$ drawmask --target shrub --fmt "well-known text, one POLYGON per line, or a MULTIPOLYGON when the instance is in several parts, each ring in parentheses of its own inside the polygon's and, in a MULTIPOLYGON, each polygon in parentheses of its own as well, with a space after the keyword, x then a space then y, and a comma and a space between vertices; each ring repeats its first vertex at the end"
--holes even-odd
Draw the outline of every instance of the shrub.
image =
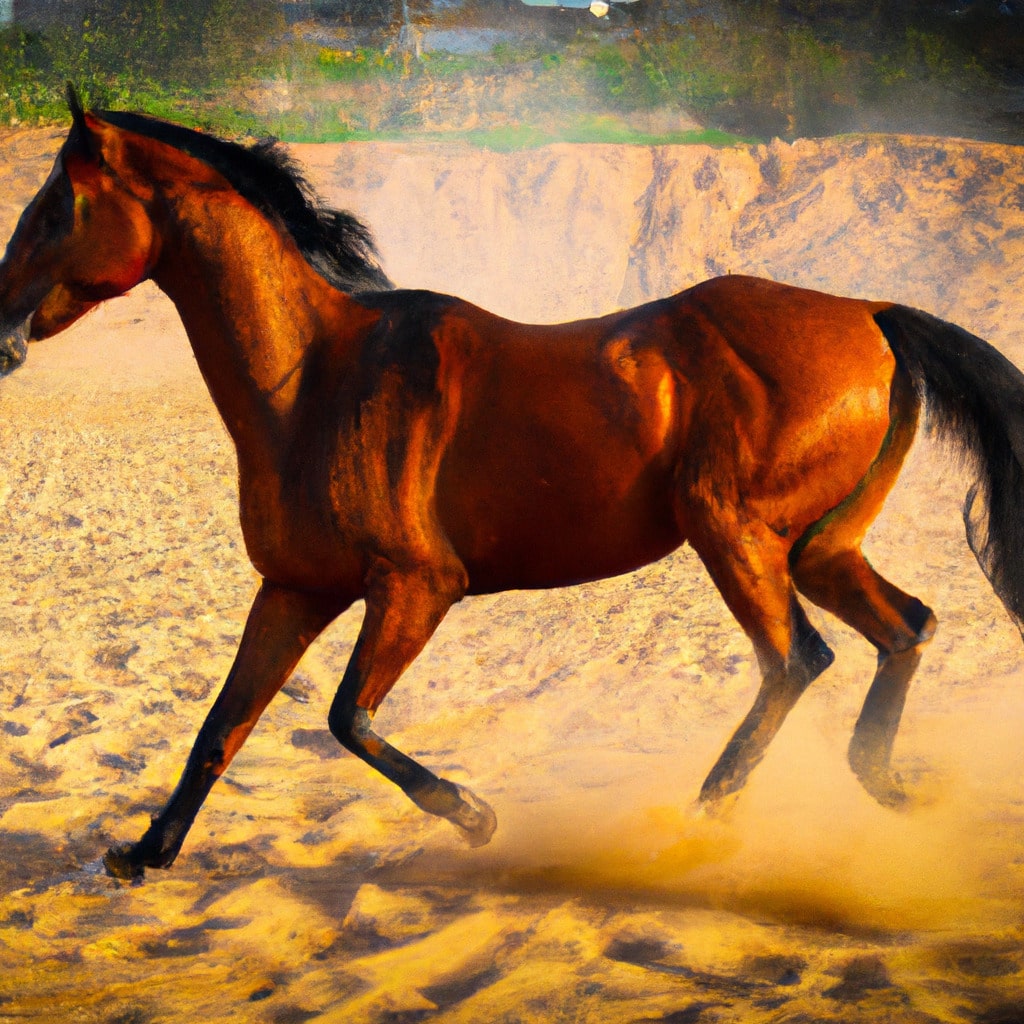
POLYGON ((0 116, 8 120, 44 120, 63 104, 64 81, 73 81, 87 96, 104 103, 127 101, 138 107, 138 96, 159 92, 189 95, 253 71, 258 61, 268 61, 263 47, 284 24, 276 0, 248 0, 243 4, 228 0, 95 0, 77 17, 70 17, 32 34, 13 26, 0 34, 0 116))

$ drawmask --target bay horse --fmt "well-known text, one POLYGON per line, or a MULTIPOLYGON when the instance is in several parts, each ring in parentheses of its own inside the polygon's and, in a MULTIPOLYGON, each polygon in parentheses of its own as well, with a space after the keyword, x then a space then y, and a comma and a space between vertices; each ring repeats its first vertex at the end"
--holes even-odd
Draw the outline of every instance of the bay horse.
POLYGON ((174 862, 201 804, 315 637, 358 598, 366 601, 362 627, 328 714, 329 727, 340 743, 401 788, 419 808, 452 821, 475 846, 489 841, 497 821, 486 802, 399 752, 373 730, 373 714, 454 603, 469 594, 564 586, 629 572, 690 542, 754 646, 762 678, 755 701, 703 783, 700 799, 713 803, 739 791, 798 698, 835 657, 800 606, 799 594, 858 630, 878 651, 878 666, 849 745, 849 763, 868 793, 887 806, 906 800, 890 758, 911 677, 936 624, 930 609, 883 578, 860 553, 864 534, 894 484, 925 407, 935 427, 968 457, 978 476, 964 504, 969 543, 1018 628, 1024 614, 1024 376, 993 347, 962 329, 902 305, 843 298, 748 277, 717 277, 668 298, 595 319, 547 327, 513 323, 446 294, 390 289, 368 232, 353 217, 323 208, 277 146, 236 144, 138 114, 84 110, 69 88, 72 127, 41 190, 22 214, 0 267, 0 338, 13 363, 24 341, 54 335, 95 305, 151 278, 176 305, 204 379, 237 450, 241 523, 248 555, 262 578, 234 662, 168 801, 137 842, 117 844, 103 858, 109 873, 126 879, 174 862))

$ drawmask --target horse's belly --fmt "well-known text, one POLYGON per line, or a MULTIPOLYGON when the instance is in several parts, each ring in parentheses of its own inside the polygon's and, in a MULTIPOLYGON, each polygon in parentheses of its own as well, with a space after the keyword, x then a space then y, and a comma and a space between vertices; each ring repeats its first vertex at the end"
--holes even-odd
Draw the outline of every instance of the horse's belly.
POLYGON ((517 473, 511 480, 491 481, 493 486, 468 485, 450 490, 440 488, 439 509, 441 525, 468 573, 470 593, 555 587, 623 574, 661 558, 681 544, 684 539, 675 518, 667 473, 651 471, 632 480, 627 488, 597 479, 585 486, 568 473, 568 479, 526 479, 517 473))
POLYGON ((613 548, 592 549, 583 545, 571 552, 548 552, 524 549, 511 545, 478 559, 468 558, 464 560, 469 580, 468 594, 498 593, 511 590, 547 589, 574 585, 626 574, 658 560, 677 548, 684 539, 677 533, 661 538, 662 544, 652 544, 650 538, 631 546, 620 543, 613 548))

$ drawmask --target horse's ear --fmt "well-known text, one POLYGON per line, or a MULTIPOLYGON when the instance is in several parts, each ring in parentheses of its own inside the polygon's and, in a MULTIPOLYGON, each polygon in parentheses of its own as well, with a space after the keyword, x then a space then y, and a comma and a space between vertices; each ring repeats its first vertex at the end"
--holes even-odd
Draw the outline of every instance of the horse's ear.
POLYGON ((66 84, 66 96, 74 124, 84 126, 85 113, 74 85, 69 80, 66 84))
POLYGON ((66 143, 82 156, 95 160, 99 159, 101 155, 96 145, 88 125, 87 115, 82 105, 77 92, 72 83, 68 82, 66 86, 66 95, 72 118, 72 130, 66 143))

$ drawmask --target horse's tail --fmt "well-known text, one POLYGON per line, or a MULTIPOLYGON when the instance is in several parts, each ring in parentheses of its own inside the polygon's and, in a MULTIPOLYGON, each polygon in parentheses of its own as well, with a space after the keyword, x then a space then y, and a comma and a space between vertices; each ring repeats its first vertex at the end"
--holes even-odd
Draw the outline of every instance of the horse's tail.
POLYGON ((959 327, 922 312, 897 304, 877 313, 874 318, 893 351, 899 366, 909 375, 927 410, 928 422, 944 440, 950 441, 978 475, 965 498, 963 513, 968 542, 987 578, 1024 635, 1024 374, 990 344, 959 327))

